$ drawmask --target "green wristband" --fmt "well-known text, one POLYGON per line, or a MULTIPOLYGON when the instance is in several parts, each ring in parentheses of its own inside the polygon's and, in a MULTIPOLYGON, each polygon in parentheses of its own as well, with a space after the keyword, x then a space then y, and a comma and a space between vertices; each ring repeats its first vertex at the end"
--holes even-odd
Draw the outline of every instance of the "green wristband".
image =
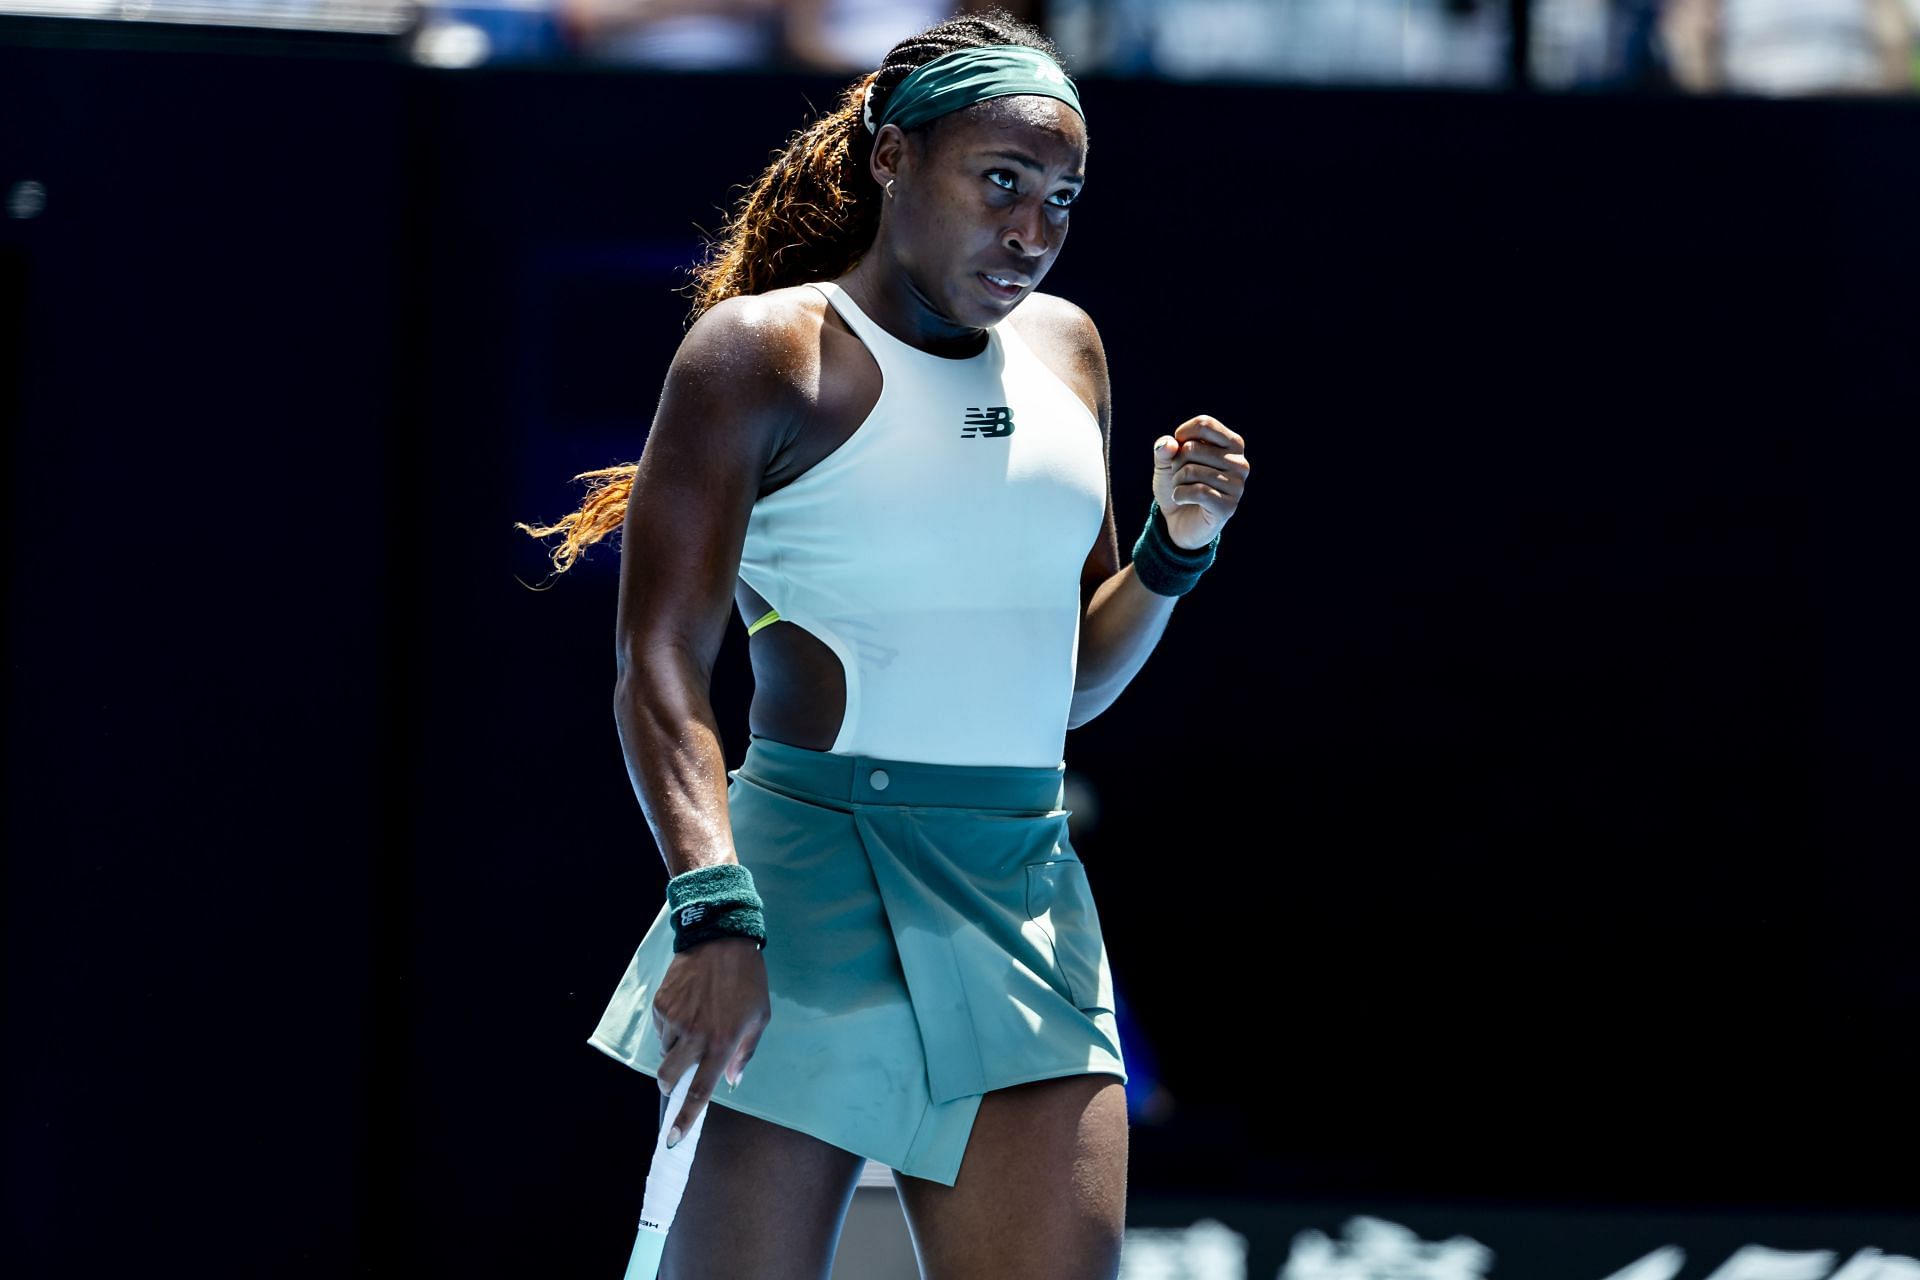
POLYGON ((667 887, 669 916, 674 932, 673 951, 678 952, 718 936, 752 937, 763 951, 766 940, 762 901, 754 888, 750 871, 739 863, 721 863, 700 867, 671 878, 667 887))
POLYGON ((1220 537, 1217 533, 1207 546, 1195 549, 1182 548, 1172 541, 1164 516, 1155 498, 1151 503, 1146 524, 1133 549, 1132 562, 1137 578, 1150 591, 1163 596, 1180 596, 1190 591, 1215 558, 1220 537))

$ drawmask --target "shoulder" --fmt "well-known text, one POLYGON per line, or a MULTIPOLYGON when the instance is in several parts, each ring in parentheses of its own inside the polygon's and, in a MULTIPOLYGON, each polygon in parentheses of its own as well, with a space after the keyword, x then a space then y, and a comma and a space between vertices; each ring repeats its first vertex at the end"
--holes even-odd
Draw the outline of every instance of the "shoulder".
POLYGON ((1027 297, 1007 320, 1019 325, 1022 336, 1032 340, 1036 335, 1080 354, 1105 359, 1099 334, 1093 319, 1083 308, 1061 296, 1036 292, 1027 297))
POLYGON ((1053 370, 1090 400, 1098 418, 1109 397, 1108 370, 1103 344, 1093 319, 1083 308, 1061 296, 1036 292, 1027 296, 1003 323, 1015 325, 1021 336, 1053 370))
POLYGON ((794 286, 755 295, 739 295, 720 301, 702 313, 687 331, 674 358, 674 367, 690 374, 720 378, 742 391, 757 391, 775 395, 799 393, 808 385, 817 360, 825 299, 815 290, 794 286))
POLYGON ((818 398, 823 297, 814 289, 790 288, 723 299, 700 314, 685 333, 667 371, 656 429, 682 422, 707 440, 720 436, 732 439, 745 453, 769 460, 811 414, 818 398))

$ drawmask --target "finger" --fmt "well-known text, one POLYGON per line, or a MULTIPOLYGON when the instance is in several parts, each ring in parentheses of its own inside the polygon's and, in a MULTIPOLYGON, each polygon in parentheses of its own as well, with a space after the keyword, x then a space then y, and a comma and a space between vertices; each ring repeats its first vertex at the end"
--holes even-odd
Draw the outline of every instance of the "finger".
POLYGON ((1156 440, 1154 448, 1154 458, 1156 469, 1165 469, 1171 467, 1178 459, 1181 443, 1169 434, 1156 440))
POLYGON ((719 1077, 714 1086, 717 1089, 721 1083, 725 1083, 729 1091, 737 1085, 737 1066, 743 1065, 744 1061, 741 1056, 742 1039, 727 1040, 715 1039, 710 1046, 713 1056, 721 1065, 719 1077))
POLYGON ((730 1084, 737 1087, 745 1066, 756 1052, 763 1030, 744 1036, 732 1058, 727 1078, 730 1084))
POLYGON ((1221 516, 1231 515, 1236 503, 1225 494, 1209 486, 1196 482, 1176 485, 1172 492, 1176 501, 1185 504, 1198 505, 1221 516))
POLYGON ((1191 440, 1180 443, 1179 461, 1208 461, 1224 469, 1244 472, 1249 469, 1244 455, 1232 451, 1226 447, 1198 440, 1191 440))
POLYGON ((684 1072, 696 1061, 701 1058, 705 1038, 682 1033, 677 1034, 672 1045, 663 1056, 656 1080, 663 1093, 670 1093, 684 1072))
POLYGON ((1242 477, 1207 465, 1190 463, 1181 466, 1172 474, 1176 485, 1187 482, 1197 482, 1214 486, 1223 492, 1239 493, 1242 477))
POLYGON ((709 1099, 720 1077, 726 1057, 720 1054, 710 1054, 701 1063, 687 1092, 680 1114, 675 1123, 679 1136, 669 1135, 669 1145, 674 1145, 689 1132, 709 1099))
POLYGON ((1209 415, 1202 414, 1191 418, 1175 429, 1174 434, 1177 439, 1184 441, 1196 438, 1203 438, 1239 451, 1245 447, 1243 438, 1209 415))
POLYGON ((1197 415, 1176 428, 1173 434, 1179 441, 1205 440, 1237 450, 1244 449, 1244 439, 1211 415, 1197 415))

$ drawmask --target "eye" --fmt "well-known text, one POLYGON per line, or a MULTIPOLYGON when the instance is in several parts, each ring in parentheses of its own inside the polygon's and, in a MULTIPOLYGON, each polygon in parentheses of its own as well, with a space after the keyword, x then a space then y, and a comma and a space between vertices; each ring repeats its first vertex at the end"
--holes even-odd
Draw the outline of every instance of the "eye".
MULTIPOLYGON (((1003 190, 1018 194, 1018 185, 1011 171, 999 169, 985 171, 985 177, 1003 190)), ((1065 210, 1077 202, 1079 194, 1077 190, 1065 190, 1057 193, 1047 201, 1048 206, 1057 210, 1065 210)))

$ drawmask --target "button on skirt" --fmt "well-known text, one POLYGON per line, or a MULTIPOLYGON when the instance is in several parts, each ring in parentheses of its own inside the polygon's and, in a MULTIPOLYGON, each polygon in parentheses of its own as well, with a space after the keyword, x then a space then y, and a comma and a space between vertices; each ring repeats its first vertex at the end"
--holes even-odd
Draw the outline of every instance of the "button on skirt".
MULTIPOLYGON (((1069 843, 1062 768, 930 764, 813 751, 755 736, 740 767, 729 772, 728 809, 735 850, 765 904, 770 1020, 736 1091, 722 1085, 710 1101, 797 1130, 907 1174, 954 1185, 982 1093, 1015 1084, 1082 1073, 1125 1075, 1106 951, 1085 868, 1069 843)), ((647 1075, 656 1077, 663 1054, 650 1004, 674 954, 672 929, 663 903, 587 1043, 647 1075)))

